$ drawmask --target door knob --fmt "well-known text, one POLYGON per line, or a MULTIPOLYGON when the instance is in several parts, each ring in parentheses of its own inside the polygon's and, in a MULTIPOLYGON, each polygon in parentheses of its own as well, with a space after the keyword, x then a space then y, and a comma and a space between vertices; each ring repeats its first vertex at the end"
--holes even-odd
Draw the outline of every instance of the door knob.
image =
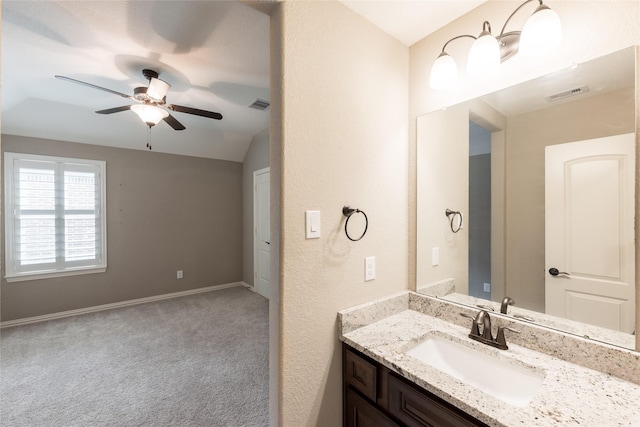
POLYGON ((553 267, 548 270, 548 272, 553 276, 558 276, 559 274, 564 275, 569 275, 569 273, 565 272, 561 272, 556 268, 553 267))

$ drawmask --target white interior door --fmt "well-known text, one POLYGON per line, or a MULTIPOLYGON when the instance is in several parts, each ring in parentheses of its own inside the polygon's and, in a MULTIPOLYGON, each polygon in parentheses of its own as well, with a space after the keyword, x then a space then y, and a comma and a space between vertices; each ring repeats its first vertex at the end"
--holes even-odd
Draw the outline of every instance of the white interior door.
POLYGON ((545 301, 547 313, 569 319, 630 333, 634 330, 635 311, 634 186, 635 161, 634 152, 635 134, 620 135, 545 147, 545 256, 546 260, 545 301))
POLYGON ((254 172, 254 291, 268 299, 269 295, 270 265, 270 169, 266 168, 254 172))

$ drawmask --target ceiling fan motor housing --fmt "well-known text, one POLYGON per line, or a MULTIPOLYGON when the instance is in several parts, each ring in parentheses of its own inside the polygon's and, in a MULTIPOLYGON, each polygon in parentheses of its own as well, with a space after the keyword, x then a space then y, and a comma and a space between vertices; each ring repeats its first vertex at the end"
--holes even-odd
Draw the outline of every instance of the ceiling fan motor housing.
POLYGON ((150 69, 143 69, 142 72, 143 76, 148 80, 151 80, 151 78, 158 78, 159 74, 155 71, 150 69))
POLYGON ((153 98, 147 95, 147 87, 138 87, 134 89, 134 98, 137 100, 146 104, 164 105, 166 101, 166 96, 160 100, 153 98))

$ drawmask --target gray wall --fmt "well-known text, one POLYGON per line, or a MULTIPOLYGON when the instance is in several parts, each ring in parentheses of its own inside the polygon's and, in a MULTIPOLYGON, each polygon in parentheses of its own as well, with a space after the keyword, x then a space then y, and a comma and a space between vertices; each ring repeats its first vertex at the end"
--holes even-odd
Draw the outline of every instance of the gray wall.
POLYGON ((469 157, 469 216, 468 220, 469 246, 469 266, 468 291, 469 295, 491 300, 491 293, 484 292, 484 283, 491 283, 491 154, 481 154, 469 157))
MULTIPOLYGON (((242 163, 233 162, 49 140, 2 135, 2 151, 105 160, 107 164, 107 209, 108 267, 105 273, 6 283, 2 268, 1 311, 3 321, 35 316, 240 281, 242 277, 242 217, 237 213, 242 211, 242 163), (179 269, 184 270, 184 279, 177 280, 175 273, 179 269)), ((1 237, 4 243, 4 226, 1 237)))
POLYGON ((243 281, 252 286, 254 285, 254 265, 253 242, 254 235, 253 230, 253 172, 264 168, 269 167, 269 130, 266 129, 255 135, 245 156, 243 163, 243 232, 243 281))

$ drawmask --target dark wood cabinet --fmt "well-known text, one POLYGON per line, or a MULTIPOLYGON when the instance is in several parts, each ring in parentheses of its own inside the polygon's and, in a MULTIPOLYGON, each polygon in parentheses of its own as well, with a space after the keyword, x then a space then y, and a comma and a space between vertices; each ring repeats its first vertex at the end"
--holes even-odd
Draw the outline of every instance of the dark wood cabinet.
POLYGON ((344 427, 385 427, 390 426, 405 427, 487 427, 485 424, 431 393, 411 382, 347 345, 343 343, 343 377, 344 427))
POLYGON ((351 388, 347 388, 345 397, 346 403, 346 417, 345 425, 352 427, 400 427, 394 422, 367 400, 351 388))

